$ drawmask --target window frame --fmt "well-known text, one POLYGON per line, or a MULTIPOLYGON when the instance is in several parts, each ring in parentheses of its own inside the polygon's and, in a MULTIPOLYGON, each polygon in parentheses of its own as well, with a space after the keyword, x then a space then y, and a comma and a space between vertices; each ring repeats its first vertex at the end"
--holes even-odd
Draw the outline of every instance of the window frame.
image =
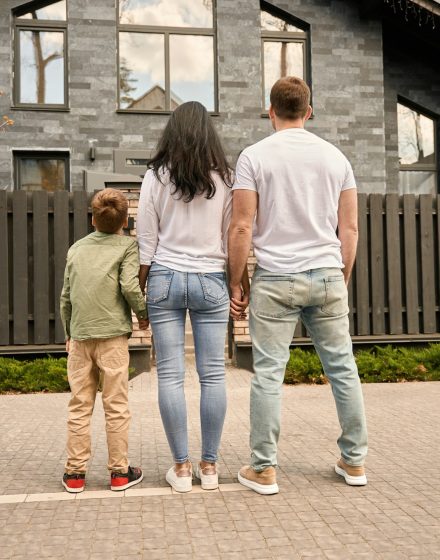
POLYGON ((67 192, 71 192, 70 177, 70 151, 62 149, 58 150, 32 150, 12 149, 13 165, 13 185, 14 191, 22 191, 21 182, 20 162, 24 159, 42 159, 40 160, 53 159, 64 160, 65 164, 65 184, 66 186, 64 190, 67 192))
POLYGON ((20 16, 25 14, 34 9, 39 9, 55 3, 57 0, 46 1, 42 0, 38 1, 35 0, 12 9, 13 54, 13 108, 22 110, 53 111, 69 111, 68 65, 68 0, 66 0, 66 20, 43 20, 19 19, 20 16), (46 103, 24 103, 20 102, 21 87, 20 64, 20 31, 51 31, 63 33, 63 56, 64 64, 63 68, 64 72, 64 102, 60 104, 46 103))
POLYGON ((120 108, 120 32, 126 32, 164 35, 164 66, 165 79, 164 83, 165 95, 165 106, 171 107, 171 92, 170 85, 171 81, 170 66, 170 35, 180 35, 211 36, 213 40, 214 106, 214 111, 207 111, 211 115, 218 115, 219 108, 218 99, 218 58, 217 35, 217 4, 216 0, 212 0, 212 8, 213 24, 212 28, 161 26, 152 26, 133 24, 120 24, 119 0, 116 0, 116 29, 117 33, 116 42, 117 89, 117 113, 134 114, 150 114, 169 115, 173 112, 172 108, 163 110, 129 109, 120 108))
POLYGON ((409 172, 413 171, 428 172, 435 172, 435 183, 437 186, 437 194, 440 194, 440 171, 439 167, 440 159, 438 151, 439 147, 440 129, 440 120, 439 115, 412 101, 399 95, 398 94, 396 104, 396 121, 398 121, 398 104, 402 105, 409 109, 426 117, 433 121, 434 137, 434 163, 428 164, 419 163, 411 164, 401 164, 399 158, 399 134, 398 123, 396 122, 397 127, 397 146, 398 172, 409 172))
POLYGON ((273 31, 262 29, 260 23, 261 49, 261 89, 262 117, 268 117, 268 111, 265 107, 265 81, 264 46, 266 42, 287 43, 299 43, 303 45, 303 56, 304 80, 309 86, 311 93, 311 98, 310 103, 312 106, 312 83, 311 60, 311 33, 310 25, 292 14, 264 0, 260 0, 260 19, 262 10, 302 30, 301 32, 287 31, 273 31))

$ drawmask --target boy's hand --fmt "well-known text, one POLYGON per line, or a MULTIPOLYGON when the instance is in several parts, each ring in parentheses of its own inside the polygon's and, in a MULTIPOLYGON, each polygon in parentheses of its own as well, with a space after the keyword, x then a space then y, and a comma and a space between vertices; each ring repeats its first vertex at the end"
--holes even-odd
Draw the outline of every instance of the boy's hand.
POLYGON ((66 352, 69 353, 70 351, 70 339, 67 339, 66 342, 66 352))
POLYGON ((149 320, 147 319, 142 319, 138 321, 139 329, 144 331, 148 329, 149 325, 149 320))

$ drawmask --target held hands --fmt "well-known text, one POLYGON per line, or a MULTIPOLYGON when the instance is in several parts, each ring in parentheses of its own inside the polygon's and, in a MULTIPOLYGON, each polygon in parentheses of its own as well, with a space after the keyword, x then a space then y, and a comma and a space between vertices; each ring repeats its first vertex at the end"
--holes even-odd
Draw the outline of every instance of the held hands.
POLYGON ((148 329, 149 325, 149 320, 147 319, 142 319, 138 321, 139 329, 144 331, 148 329))
POLYGON ((249 287, 240 285, 236 286, 230 285, 230 315, 233 320, 242 320, 246 319, 246 315, 245 311, 249 303, 249 287))

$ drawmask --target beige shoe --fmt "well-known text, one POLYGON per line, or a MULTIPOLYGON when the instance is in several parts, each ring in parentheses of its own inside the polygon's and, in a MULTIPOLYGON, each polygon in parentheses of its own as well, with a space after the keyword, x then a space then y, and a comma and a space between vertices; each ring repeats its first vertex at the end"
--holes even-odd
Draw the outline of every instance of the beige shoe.
POLYGON ((365 470, 363 466, 353 466, 346 464, 341 457, 337 462, 335 466, 335 472, 339 475, 344 477, 345 481, 348 485, 355 486, 362 486, 367 484, 367 478, 365 474, 365 470))
POLYGON ((238 473, 238 481, 243 485, 251 489, 260 494, 266 495, 279 493, 279 488, 276 479, 276 471, 274 467, 268 467, 261 472, 257 472, 250 466, 243 466, 238 473))

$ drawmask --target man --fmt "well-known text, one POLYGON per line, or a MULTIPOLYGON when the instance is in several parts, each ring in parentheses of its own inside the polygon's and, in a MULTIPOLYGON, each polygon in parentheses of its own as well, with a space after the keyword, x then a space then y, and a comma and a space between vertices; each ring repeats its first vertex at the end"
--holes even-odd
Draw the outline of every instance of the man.
POLYGON ((357 243, 357 197, 355 181, 350 163, 337 148, 303 128, 312 113, 309 88, 303 80, 288 76, 277 81, 271 89, 269 114, 275 133, 243 151, 237 163, 233 197, 233 214, 229 232, 230 285, 232 300, 232 315, 237 318, 247 303, 247 295, 242 289, 240 281, 253 238, 257 267, 252 280, 250 308, 250 331, 253 349, 254 375, 251 386, 251 464, 242 468, 238 474, 239 482, 261 494, 273 494, 279 491, 276 480, 277 446, 280 430, 281 391, 291 343, 297 321, 301 318, 311 337, 333 391, 342 432, 338 440, 341 456, 334 469, 351 485, 363 485, 367 483, 363 465, 367 451, 367 433, 362 392, 349 333, 347 286, 354 263, 357 243))

